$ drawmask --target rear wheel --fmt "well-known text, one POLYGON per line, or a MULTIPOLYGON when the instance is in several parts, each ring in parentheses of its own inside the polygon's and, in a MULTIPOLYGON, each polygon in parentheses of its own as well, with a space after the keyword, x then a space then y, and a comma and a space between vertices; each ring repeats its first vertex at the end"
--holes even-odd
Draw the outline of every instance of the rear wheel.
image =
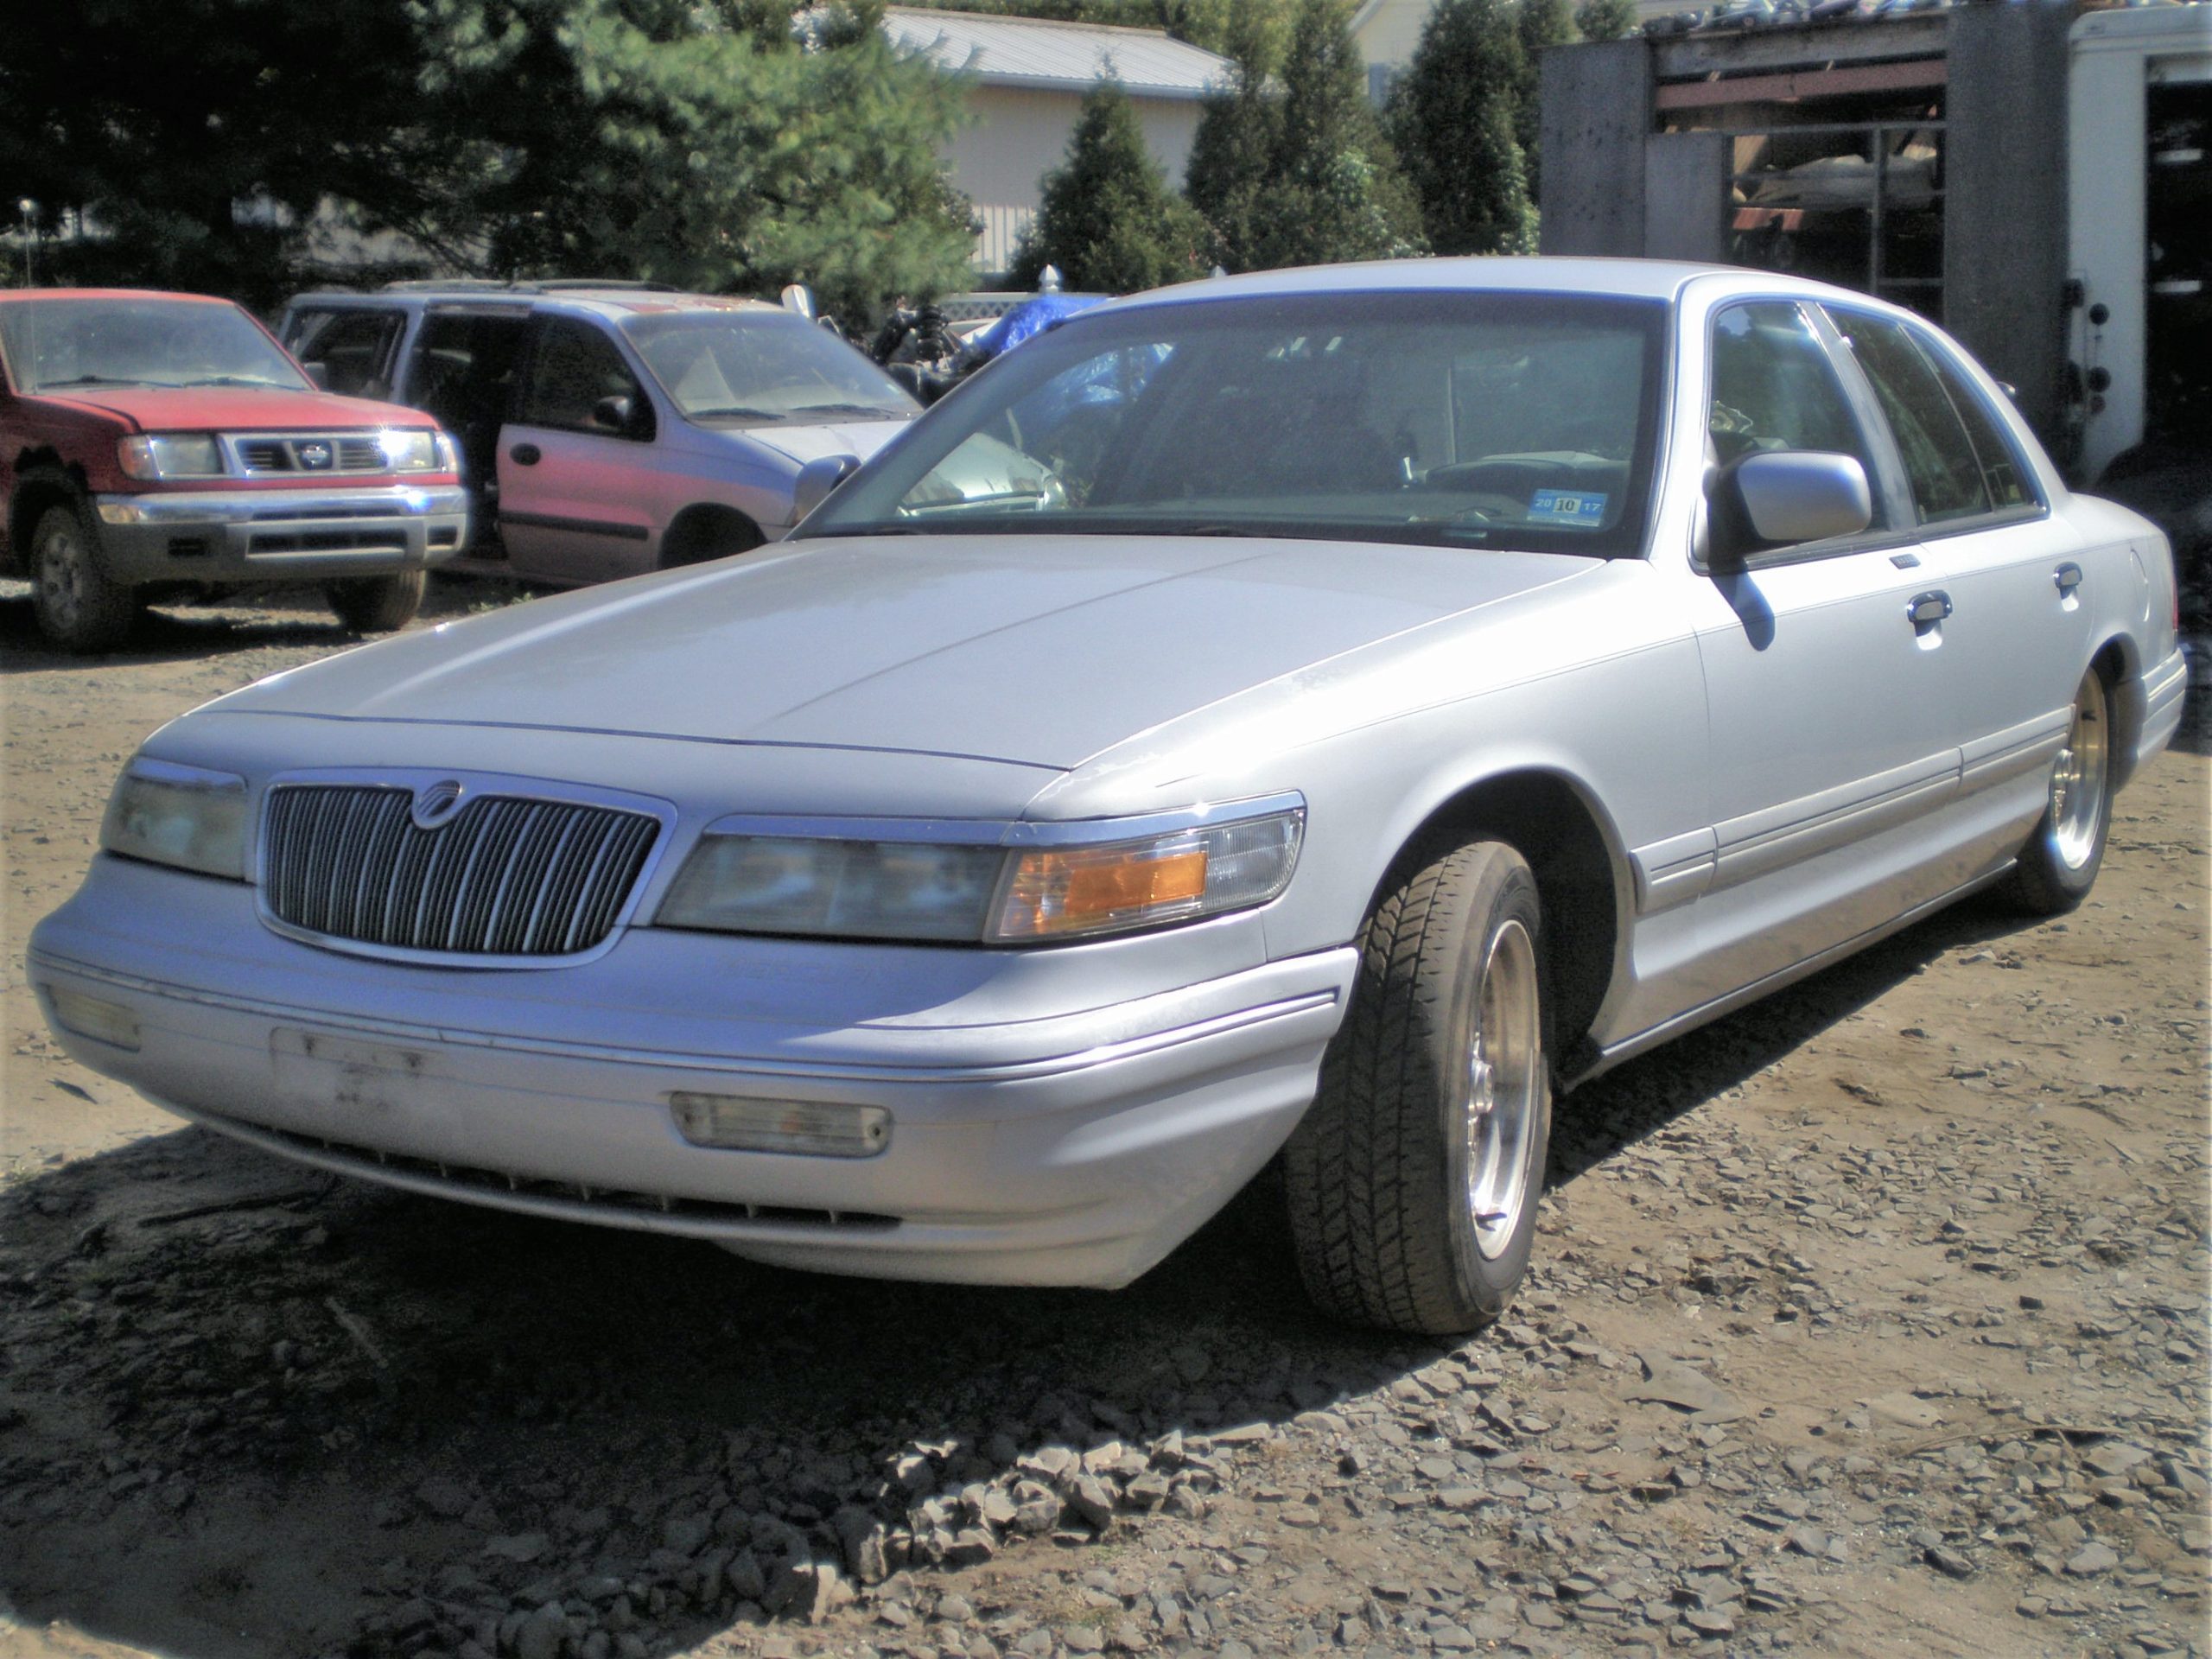
POLYGON ((2101 676, 2094 666, 2086 672, 2077 690, 2067 741, 2052 765, 2045 813, 2024 846, 2007 891, 2012 899, 2035 914, 2055 915, 2072 910, 2088 894, 2098 874, 2108 836, 2113 801, 2113 754, 2110 700, 2101 676))
POLYGON ((42 634, 71 652, 102 650, 120 641, 128 633, 139 609, 129 586, 111 581, 104 569, 95 534, 79 507, 68 504, 48 508, 38 520, 33 534, 32 568, 35 613, 42 634))
POLYGON ((1500 1317, 1527 1268, 1548 1143, 1551 1099, 1542 991, 1541 911, 1534 874, 1516 850, 1499 842, 1464 844, 1420 870, 1380 903, 1365 937, 1351 1007, 1325 1060, 1318 1097, 1284 1151, 1285 1188, 1297 1255, 1307 1289, 1322 1306, 1348 1320, 1415 1333, 1470 1332, 1500 1317))
POLYGON ((359 632, 391 632, 404 626, 418 613, 426 588, 426 573, 422 569, 384 576, 340 580, 327 584, 326 598, 335 616, 346 626, 359 632))

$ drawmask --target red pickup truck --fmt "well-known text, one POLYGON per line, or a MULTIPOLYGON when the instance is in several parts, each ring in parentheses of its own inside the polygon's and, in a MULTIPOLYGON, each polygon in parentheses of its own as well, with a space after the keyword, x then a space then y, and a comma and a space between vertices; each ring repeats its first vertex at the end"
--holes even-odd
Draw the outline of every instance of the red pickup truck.
POLYGON ((321 583, 338 618, 363 632, 401 626, 419 607, 427 569, 455 556, 467 542, 467 509, 453 441, 420 410, 322 392, 257 321, 232 302, 207 297, 132 291, 22 289, 0 294, 0 573, 29 579, 41 631, 64 648, 97 651, 120 640, 147 601, 275 582, 321 583))

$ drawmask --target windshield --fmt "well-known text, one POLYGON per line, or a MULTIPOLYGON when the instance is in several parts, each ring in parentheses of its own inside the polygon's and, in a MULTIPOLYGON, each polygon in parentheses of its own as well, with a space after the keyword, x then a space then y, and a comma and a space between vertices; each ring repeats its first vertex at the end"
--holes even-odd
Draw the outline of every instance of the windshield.
POLYGON ((912 417, 919 407, 900 386, 865 357, 823 328, 789 313, 702 311, 641 316, 626 322, 625 330, 656 378, 687 419, 715 424, 751 425, 912 417))
POLYGON ((974 379, 844 486, 806 523, 804 534, 1004 532, 1239 534, 1519 548, 1617 556, 1640 553, 1651 475, 1666 311, 1661 302, 1529 294, 1357 293, 1200 300, 1087 315, 1027 343, 974 379))
POLYGON ((34 300, 0 303, 0 340, 14 385, 22 394, 102 386, 172 388, 200 386, 264 387, 309 391, 312 385, 269 336, 240 309, 228 303, 131 296, 34 300))

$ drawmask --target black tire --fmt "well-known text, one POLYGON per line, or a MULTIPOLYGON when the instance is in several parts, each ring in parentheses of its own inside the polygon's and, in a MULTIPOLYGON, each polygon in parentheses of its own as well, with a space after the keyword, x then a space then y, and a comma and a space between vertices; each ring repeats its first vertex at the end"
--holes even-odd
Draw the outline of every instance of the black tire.
POLYGON ((2004 894, 2013 904, 2033 915, 2059 915, 2075 909, 2094 886, 2107 842, 2113 804, 2114 766, 2111 699, 2099 671, 2092 666, 2078 686, 2068 742, 2053 764, 2045 811, 2022 849, 2004 894))
POLYGON ((390 632, 402 628, 418 613, 427 588, 427 573, 420 569, 384 576, 340 580, 327 584, 326 598, 335 616, 347 627, 362 633, 390 632))
POLYGON ((678 517, 663 539, 659 565, 664 569, 696 564, 752 551, 765 544, 765 537, 756 524, 742 513, 726 509, 691 509, 678 517))
POLYGON ((1435 859, 1382 899, 1367 928, 1351 1007, 1324 1060, 1317 1098, 1284 1150, 1285 1192, 1297 1258, 1308 1292, 1323 1308, 1349 1321, 1416 1334, 1457 1334, 1482 1327, 1501 1316, 1527 1268, 1552 1121, 1538 890, 1529 864, 1506 843, 1476 841, 1435 859))
POLYGON ((73 504, 51 506, 40 517, 33 531, 30 565, 35 619, 44 637, 66 649, 81 653, 104 650, 123 640, 135 622, 139 607, 130 586, 111 581, 105 571, 96 530, 80 506, 73 504))

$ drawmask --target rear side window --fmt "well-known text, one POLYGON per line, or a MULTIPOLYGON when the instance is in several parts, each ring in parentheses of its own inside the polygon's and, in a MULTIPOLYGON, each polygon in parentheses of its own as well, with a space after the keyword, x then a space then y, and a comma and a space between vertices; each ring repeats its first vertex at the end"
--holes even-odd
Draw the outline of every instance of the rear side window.
POLYGON ((1968 425, 1930 353, 1923 350, 1906 327, 1891 320, 1834 309, 1830 315, 1872 385, 1891 428, 1904 464, 1920 520, 1924 525, 1973 517, 2028 500, 2011 452, 1998 442, 1991 416, 1968 400, 1984 429, 1994 467, 1986 467, 1968 425), (1993 491, 1993 481, 2012 497, 2002 500, 1993 491))
POLYGON ((391 374, 394 350, 405 319, 397 311, 310 310, 299 315, 293 324, 289 345, 296 359, 319 371, 323 385, 332 392, 377 399, 390 397, 392 387, 391 374))
POLYGON ((2026 467, 1978 390, 1970 384, 1944 353, 1925 340, 1918 341, 1966 428, 1981 467, 1985 486, 1994 511, 2040 505, 2026 467))
POLYGON ((521 418, 525 424, 642 440, 652 436, 651 406, 640 385, 610 340, 588 324, 563 318, 543 319, 524 397, 521 418), (628 398, 631 410, 629 428, 617 431, 598 419, 595 412, 607 398, 628 398))

